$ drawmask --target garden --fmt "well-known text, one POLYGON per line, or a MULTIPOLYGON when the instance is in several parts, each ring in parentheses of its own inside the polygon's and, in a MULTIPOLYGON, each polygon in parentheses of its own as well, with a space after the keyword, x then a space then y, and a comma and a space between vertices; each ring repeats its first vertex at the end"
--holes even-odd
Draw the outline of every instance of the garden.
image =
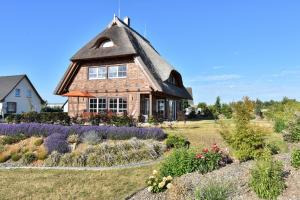
MULTIPOLYGON (((232 116, 228 119, 221 117, 217 120, 210 120, 162 123, 156 126, 152 125, 140 127, 118 124, 103 123, 101 117, 101 125, 79 125, 71 122, 63 123, 26 120, 24 116, 19 123, 15 121, 7 124, 0 124, 0 167, 13 167, 26 166, 32 169, 0 170, 1 177, 0 184, 2 193, 6 199, 13 198, 50 198, 55 199, 63 197, 81 199, 203 199, 297 199, 300 176, 300 147, 299 143, 300 127, 300 117, 297 112, 297 107, 292 101, 277 103, 273 103, 260 119, 256 119, 256 102, 246 98, 241 101, 231 104, 232 116), (79 168, 100 168, 105 167, 105 171, 73 171, 79 168), (60 167, 60 170, 31 170, 35 167, 60 167), (285 127, 278 131, 277 122, 282 114, 285 127), (286 106, 291 113, 288 118, 282 113, 286 106), (146 165, 139 164, 151 161, 146 165)), ((119 122, 123 120, 114 119, 119 122)))

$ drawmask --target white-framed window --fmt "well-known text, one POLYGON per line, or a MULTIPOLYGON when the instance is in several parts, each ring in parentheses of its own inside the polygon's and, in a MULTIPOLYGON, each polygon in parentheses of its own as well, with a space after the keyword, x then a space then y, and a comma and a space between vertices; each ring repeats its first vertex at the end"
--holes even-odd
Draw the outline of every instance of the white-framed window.
POLYGON ((108 69, 108 78, 125 78, 127 75, 127 67, 124 65, 120 66, 109 66, 108 69))
POLYGON ((102 66, 103 67, 89 67, 89 80, 98 79, 106 79, 107 75, 107 68, 102 66))
POLYGON ((114 46, 114 43, 110 40, 106 40, 101 43, 101 47, 105 48, 114 46))
POLYGON ((158 114, 163 115, 164 115, 165 111, 165 100, 163 99, 157 99, 156 104, 156 110, 158 114))
POLYGON ((106 98, 98 98, 98 112, 102 112, 106 111, 107 108, 106 103, 106 98))
POLYGON ((123 98, 119 98, 119 111, 117 112, 126 112, 127 110, 127 99, 123 98))
POLYGON ((110 111, 118 113, 125 112, 127 111, 127 99, 125 98, 110 98, 109 101, 109 109, 110 111))
POLYGON ((106 98, 90 98, 89 101, 89 112, 97 113, 101 112, 106 111, 106 98))
POLYGON ((15 88, 15 97, 20 97, 21 95, 21 90, 17 88, 16 90, 15 88))
POLYGON ((97 106, 97 98, 92 98, 90 99, 89 100, 89 111, 95 113, 97 113, 97 109, 98 111, 97 106))
POLYGON ((27 98, 31 98, 32 97, 32 93, 31 90, 27 90, 26 95, 27 98))

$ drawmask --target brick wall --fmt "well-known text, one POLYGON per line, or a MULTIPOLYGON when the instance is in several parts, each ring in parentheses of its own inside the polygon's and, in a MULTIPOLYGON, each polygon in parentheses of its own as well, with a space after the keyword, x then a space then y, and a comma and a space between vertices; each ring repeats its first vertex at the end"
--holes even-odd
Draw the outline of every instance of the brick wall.
MULTIPOLYGON (((118 59, 120 60, 107 61, 103 61, 83 63, 76 76, 70 86, 69 91, 78 90, 82 91, 86 91, 90 93, 96 97, 123 97, 127 98, 128 104, 128 113, 136 117, 138 117, 140 109, 140 100, 139 95, 141 91, 143 93, 151 91, 150 84, 147 78, 140 68, 133 60, 127 59, 118 59), (96 80, 88 80, 88 70, 89 66, 103 66, 116 65, 118 64, 127 65, 127 78, 106 79, 96 80)), ((79 107, 79 114, 84 111, 88 111, 88 98, 79 98, 79 106, 78 103, 78 97, 70 97, 69 100, 69 116, 75 116, 77 111, 77 107, 79 107)))

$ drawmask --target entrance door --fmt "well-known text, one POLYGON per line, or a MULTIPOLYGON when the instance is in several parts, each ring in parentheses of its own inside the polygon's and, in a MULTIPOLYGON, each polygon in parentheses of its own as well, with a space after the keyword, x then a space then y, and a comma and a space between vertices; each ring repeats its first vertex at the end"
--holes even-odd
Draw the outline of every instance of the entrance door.
POLYGON ((169 100, 169 116, 170 120, 176 120, 177 118, 177 112, 176 101, 174 100, 169 100))
POLYGON ((147 115, 148 117, 149 113, 149 108, 150 106, 149 102, 149 98, 144 98, 143 105, 143 115, 147 115))

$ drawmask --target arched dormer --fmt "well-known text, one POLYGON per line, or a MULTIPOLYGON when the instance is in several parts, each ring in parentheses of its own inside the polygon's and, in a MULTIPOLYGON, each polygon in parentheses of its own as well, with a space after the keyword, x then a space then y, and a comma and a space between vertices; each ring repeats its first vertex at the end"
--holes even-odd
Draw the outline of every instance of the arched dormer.
POLYGON ((175 70, 174 70, 172 71, 171 72, 169 78, 168 77, 167 82, 172 84, 178 87, 183 87, 183 84, 181 75, 175 70))
POLYGON ((105 37, 98 39, 92 47, 93 48, 107 48, 112 47, 114 46, 114 42, 110 39, 105 37))

